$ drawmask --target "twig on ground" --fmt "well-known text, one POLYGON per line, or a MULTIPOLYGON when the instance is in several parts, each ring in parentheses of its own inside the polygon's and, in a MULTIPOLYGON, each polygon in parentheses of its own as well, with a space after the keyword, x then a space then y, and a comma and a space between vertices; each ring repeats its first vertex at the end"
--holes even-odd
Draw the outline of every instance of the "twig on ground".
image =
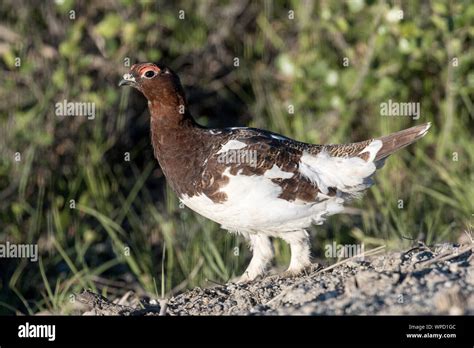
POLYGON ((464 254, 470 251, 472 252, 474 245, 470 245, 468 246, 463 248, 459 250, 445 252, 438 255, 432 259, 426 261, 422 261, 414 264, 414 266, 420 264, 421 264, 422 268, 425 268, 439 262, 448 261, 455 258, 459 257, 464 254))
POLYGON ((167 300, 160 301, 160 306, 149 306, 145 308, 136 308, 129 306, 114 303, 106 298, 89 290, 84 290, 82 293, 77 295, 76 298, 79 302, 89 307, 94 315, 101 315, 108 316, 112 315, 135 316, 144 315, 152 313, 159 313, 159 315, 166 315, 167 304, 167 300), (165 301, 166 305, 162 305, 165 301))

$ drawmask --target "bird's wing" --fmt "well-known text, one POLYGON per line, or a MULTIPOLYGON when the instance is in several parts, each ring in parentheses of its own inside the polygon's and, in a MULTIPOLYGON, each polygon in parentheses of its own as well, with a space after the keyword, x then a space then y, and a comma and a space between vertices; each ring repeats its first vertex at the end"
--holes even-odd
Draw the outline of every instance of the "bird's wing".
POLYGON ((305 144, 277 134, 256 129, 246 128, 233 129, 227 131, 221 130, 220 141, 215 143, 206 162, 203 178, 204 193, 219 200, 225 200, 225 196, 220 196, 221 190, 226 184, 228 175, 264 176, 280 187, 281 191, 278 198, 303 203, 315 203, 337 195, 341 197, 352 196, 370 186, 369 178, 375 171, 374 157, 376 152, 381 146, 381 141, 367 141, 367 144, 354 145, 350 148, 346 145, 329 145, 325 146, 305 144), (349 158, 350 151, 354 152, 349 158), (344 146, 346 151, 343 155, 344 146))
MULTIPOLYGON (((202 177, 202 183, 203 193, 216 202, 225 201, 226 197, 222 194, 221 190, 228 182, 230 176, 262 176, 282 188, 278 198, 290 201, 313 202, 317 201, 319 191, 317 185, 309 179, 304 177, 298 170, 298 163, 303 151, 285 145, 285 142, 273 137, 273 133, 245 128, 239 129, 221 130, 212 146, 208 151, 209 155, 206 161, 202 177)), ((292 139, 281 137, 281 139, 292 139)))
POLYGON ((208 193, 219 196, 220 190, 227 182, 226 173, 233 175, 262 175, 281 187, 279 198, 306 203, 320 202, 333 196, 348 198, 356 197, 373 184, 372 177, 377 168, 381 167, 387 156, 400 149, 414 142, 425 135, 430 125, 424 124, 382 137, 355 143, 330 145, 315 145, 299 142, 275 133, 253 128, 234 128, 219 130, 219 141, 215 142, 210 150, 203 176, 203 187, 207 187, 208 193))

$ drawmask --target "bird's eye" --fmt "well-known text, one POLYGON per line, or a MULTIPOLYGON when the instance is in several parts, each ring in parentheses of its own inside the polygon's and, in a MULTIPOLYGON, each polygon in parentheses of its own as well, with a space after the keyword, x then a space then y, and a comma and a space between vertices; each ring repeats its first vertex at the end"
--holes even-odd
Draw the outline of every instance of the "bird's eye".
POLYGON ((151 78, 155 76, 155 72, 153 70, 149 70, 145 72, 144 77, 149 78, 151 78))

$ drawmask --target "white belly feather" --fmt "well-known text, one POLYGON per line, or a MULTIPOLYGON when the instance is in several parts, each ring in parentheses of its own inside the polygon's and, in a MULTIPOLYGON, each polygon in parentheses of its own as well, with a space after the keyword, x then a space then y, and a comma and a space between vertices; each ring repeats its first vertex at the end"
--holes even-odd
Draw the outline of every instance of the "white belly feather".
POLYGON ((243 232, 266 232, 270 234, 280 232, 288 232, 309 227, 311 223, 320 224, 324 221, 323 215, 329 215, 337 213, 343 210, 343 198, 331 197, 326 201, 318 203, 290 202, 278 197, 282 191, 281 187, 271 181, 273 177, 259 176, 231 175, 227 172, 226 174, 229 178, 229 182, 221 191, 227 194, 227 200, 222 203, 215 203, 203 194, 190 197, 184 196, 180 199, 186 206, 200 214, 222 225, 224 229, 243 232))

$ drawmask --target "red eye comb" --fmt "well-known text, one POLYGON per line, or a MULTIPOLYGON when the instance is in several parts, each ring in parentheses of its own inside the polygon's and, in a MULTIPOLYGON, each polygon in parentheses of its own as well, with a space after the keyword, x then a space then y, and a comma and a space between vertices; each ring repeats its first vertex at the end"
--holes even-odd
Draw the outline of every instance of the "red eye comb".
MULTIPOLYGON (((152 70, 156 72, 160 72, 160 68, 153 64, 154 65, 149 64, 151 65, 145 65, 139 68, 138 73, 140 76, 144 70, 152 70)), ((132 68, 133 70, 133 67, 132 68)))

